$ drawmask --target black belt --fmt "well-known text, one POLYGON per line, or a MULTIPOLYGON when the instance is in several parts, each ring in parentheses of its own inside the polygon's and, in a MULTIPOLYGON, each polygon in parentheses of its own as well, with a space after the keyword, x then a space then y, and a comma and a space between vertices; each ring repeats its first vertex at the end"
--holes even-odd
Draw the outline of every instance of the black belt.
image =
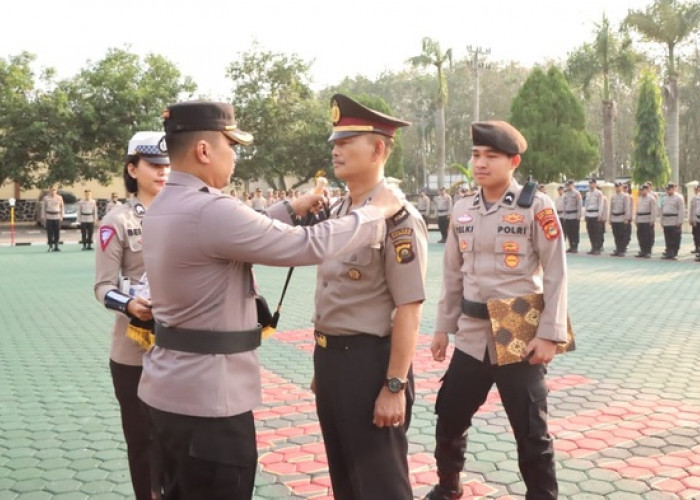
POLYGON ((626 213, 624 212, 620 213, 612 213, 613 216, 618 216, 623 215, 626 213))
POLYGON ((81 212, 81 215, 93 215, 93 212, 89 212, 87 213, 81 212))
POLYGON ((335 335, 328 335, 315 329, 314 335, 317 346, 326 349, 343 350, 356 349, 366 347, 370 347, 389 342, 390 336, 379 337, 379 336, 367 334, 359 334, 343 336, 335 335))
POLYGON ((573 213, 577 213, 578 211, 579 210, 576 210, 572 211, 566 211, 565 213, 569 214, 573 213))
POLYGON ((490 317, 486 303, 473 302, 462 298, 462 312, 466 315, 473 318, 480 319, 484 319, 488 320, 490 317))
POLYGON ((674 217, 678 216, 678 213, 674 213, 676 214, 662 214, 663 217, 674 217))
POLYGON ((46 211, 47 214, 56 215, 60 213, 57 211, 46 211))
POLYGON ((651 212, 639 213, 639 211, 636 215, 640 216, 651 215, 651 212))
POLYGON ((155 323, 155 345, 168 349, 199 354, 234 354, 253 350, 261 345, 261 328, 239 331, 221 331, 199 330, 170 327, 155 323))
POLYGON ((449 210, 444 210, 446 211, 438 211, 438 214, 448 214, 449 212, 449 210))

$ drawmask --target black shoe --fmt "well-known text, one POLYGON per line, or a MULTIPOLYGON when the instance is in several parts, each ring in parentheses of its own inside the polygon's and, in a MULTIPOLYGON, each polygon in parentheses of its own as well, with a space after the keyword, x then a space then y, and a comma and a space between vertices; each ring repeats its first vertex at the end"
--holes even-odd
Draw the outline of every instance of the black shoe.
POLYGON ((644 258, 651 258, 652 256, 652 254, 650 253, 646 253, 641 256, 644 258))
POLYGON ((591 252, 589 252, 593 255, 599 255, 601 254, 601 250, 594 250, 591 252))
POLYGON ((442 239, 437 242, 438 243, 445 243, 445 241, 446 240, 442 239))
POLYGON ((698 253, 698 248, 696 247, 695 249, 691 250, 691 253, 696 254, 698 253))
POLYGON ((51 248, 50 246, 47 250, 47 252, 52 252, 53 250, 52 246, 51 248))
POLYGON ((434 486, 430 492, 424 497, 424 500, 457 500, 463 497, 463 489, 460 483, 458 490, 452 490, 442 486, 438 484, 439 485, 434 486))

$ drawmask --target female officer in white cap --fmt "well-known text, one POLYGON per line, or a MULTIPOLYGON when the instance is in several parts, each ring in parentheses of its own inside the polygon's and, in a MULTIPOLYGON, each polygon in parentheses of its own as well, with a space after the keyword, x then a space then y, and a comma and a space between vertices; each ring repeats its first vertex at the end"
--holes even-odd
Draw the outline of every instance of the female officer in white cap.
POLYGON ((137 132, 129 142, 123 176, 126 190, 134 196, 125 204, 116 206, 105 216, 99 229, 99 248, 96 254, 96 276, 94 289, 97 300, 116 312, 111 335, 110 368, 116 397, 119 403, 132 483, 137 500, 159 498, 157 482, 152 480, 151 454, 148 415, 137 395, 137 389, 142 370, 142 356, 149 344, 149 325, 152 321, 150 302, 144 280, 141 221, 150 203, 165 185, 170 171, 170 167, 162 132, 137 132))

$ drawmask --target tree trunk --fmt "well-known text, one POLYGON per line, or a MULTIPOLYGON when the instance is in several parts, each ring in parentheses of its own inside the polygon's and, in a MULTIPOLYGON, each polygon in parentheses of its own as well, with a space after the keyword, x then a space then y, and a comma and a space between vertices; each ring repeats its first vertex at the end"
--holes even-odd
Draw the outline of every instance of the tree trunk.
POLYGON ((614 182, 617 173, 614 156, 614 113, 615 103, 611 100, 603 100, 603 176, 606 181, 614 182))
POLYGON ((445 149, 445 137, 446 133, 445 122, 445 109, 443 104, 436 109, 436 132, 437 154, 438 189, 445 187, 444 179, 445 173, 445 158, 446 154, 445 149))
POLYGON ((669 161, 671 168, 671 180, 677 184, 679 181, 679 106, 678 83, 677 76, 673 75, 669 76, 667 101, 666 124, 666 145, 669 161))

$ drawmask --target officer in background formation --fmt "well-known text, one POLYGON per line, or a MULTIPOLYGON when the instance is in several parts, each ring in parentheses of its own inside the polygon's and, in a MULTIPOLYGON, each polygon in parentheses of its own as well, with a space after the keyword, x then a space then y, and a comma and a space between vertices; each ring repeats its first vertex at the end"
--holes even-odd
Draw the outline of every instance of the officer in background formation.
POLYGON ((434 200, 436 207, 438 222, 441 238, 437 243, 445 243, 446 240, 449 222, 449 216, 452 206, 452 198, 446 192, 445 188, 441 187, 439 190, 439 194, 434 200))
POLYGON ((266 208, 267 203, 265 199, 262 195, 262 189, 258 187, 255 191, 253 196, 250 201, 250 205, 253 210, 261 214, 266 208))
POLYGON ((417 203, 417 209, 426 224, 427 224, 428 218, 430 213, 431 201, 424 189, 420 194, 417 203))
MULTIPOLYGON (((407 459, 408 445, 406 435, 409 426, 414 395, 414 386, 411 365, 418 337, 422 305, 426 297, 427 226, 413 206, 407 203, 397 215, 387 220, 387 234, 381 245, 361 248, 326 261, 318 267, 314 318, 316 346, 314 352, 314 384, 318 415, 326 450, 334 497, 338 500, 402 500, 412 498, 407 459)), ((384 184, 384 166, 393 149, 395 130, 409 123, 370 109, 342 94, 332 96, 333 132, 329 140, 333 145, 333 163, 336 176, 347 183, 349 191, 336 205, 331 214, 332 219, 346 215, 367 203, 384 184)))
POLYGON ((565 244, 551 198, 529 187, 524 189, 513 180, 513 172, 519 165, 527 144, 520 132, 506 122, 482 122, 472 124, 473 151, 472 169, 480 190, 476 195, 465 198, 454 207, 444 257, 442 294, 438 305, 436 329, 430 348, 435 361, 444 361, 449 340, 448 333, 455 333, 455 350, 437 397, 436 457, 439 482, 427 496, 426 500, 451 500, 461 498, 464 491, 459 477, 465 462, 466 432, 495 382, 516 439, 519 468, 527 488, 526 499, 557 499, 558 487, 555 472, 553 441, 547 430, 547 386, 545 380, 546 364, 553 359, 558 344, 567 340, 567 271, 565 259, 565 244), (491 299, 515 297, 534 293, 544 293, 544 306, 536 336, 528 345, 523 362, 500 366, 496 364, 496 351, 486 302, 491 299))
POLYGON ((586 196, 585 203, 585 211, 586 227, 591 245, 591 249, 587 254, 595 255, 599 255, 603 250, 607 200, 600 189, 598 189, 596 179, 589 180, 589 191, 586 196))
POLYGON ((564 186, 561 185, 557 187, 557 191, 558 197, 554 200, 555 208, 559 219, 563 224, 565 212, 564 197, 564 186))
POLYGON ((640 250, 635 256, 639 258, 651 258, 654 242, 654 229, 657 213, 657 199, 650 194, 650 188, 649 184, 645 183, 640 188, 637 204, 635 219, 637 230, 637 238, 640 250))
POLYGON ((625 248, 628 248, 631 242, 632 234, 632 229, 635 211, 635 201, 632 195, 632 188, 630 182, 625 182, 627 183, 623 183, 623 191, 627 196, 628 207, 628 211, 630 215, 630 223, 626 227, 626 239, 625 248))
POLYGON ((682 226, 685 215, 685 205, 683 196, 676 192, 677 185, 670 181, 666 186, 666 197, 663 199, 661 209, 661 223, 664 233, 665 245, 665 249, 662 255, 662 259, 676 259, 681 244, 682 226))
POLYGON ((633 216, 632 211, 631 196, 623 191, 623 182, 615 182, 615 194, 611 197, 610 206, 609 221, 611 225, 615 243, 615 248, 611 254, 613 256, 624 257, 627 250, 629 229, 633 216))
POLYGON ((94 228, 98 217, 97 206, 96 202, 92 198, 92 194, 90 190, 85 190, 85 199, 78 201, 78 221, 80 225, 81 235, 82 250, 92 250, 94 228))
POLYGON ((160 499, 160 483, 153 457, 147 410, 136 394, 142 371, 142 358, 148 344, 147 339, 128 336, 130 329, 143 327, 152 320, 150 300, 142 282, 145 271, 142 250, 142 219, 151 202, 164 186, 169 174, 169 158, 163 147, 163 132, 137 132, 129 141, 123 175, 126 192, 134 195, 126 204, 114 206, 105 216, 99 229, 99 247, 95 257, 95 279, 94 292, 98 302, 116 313, 111 332, 109 364, 115 395, 119 404, 123 432, 125 437, 130 475, 136 500, 160 499))
POLYGON ((580 221, 582 213, 582 198, 579 192, 575 188, 573 179, 566 182, 566 191, 564 194, 564 218, 563 222, 566 239, 568 239, 569 245, 567 252, 574 253, 578 253, 578 248, 580 236, 580 221))
POLYGON ((692 199, 689 205, 688 216, 688 220, 691 225, 694 245, 694 250, 691 252, 696 254, 696 260, 700 262, 700 183, 695 188, 695 195, 692 199))
POLYGON ((60 240, 60 225, 63 219, 64 205, 63 198, 57 192, 56 187, 51 187, 49 193, 43 198, 41 206, 42 214, 47 234, 48 252, 59 251, 58 245, 60 240))
POLYGON ((111 195, 111 197, 110 201, 106 204, 105 209, 105 214, 108 213, 114 208, 123 204, 119 201, 118 193, 114 192, 111 195))
POLYGON ((169 499, 245 500, 252 498, 257 459, 256 437, 252 410, 261 403, 260 365, 256 350, 262 340, 256 305, 257 288, 252 269, 254 263, 275 266, 313 265, 340 254, 349 254, 385 240, 387 218, 395 215, 404 203, 390 188, 380 188, 369 203, 338 220, 322 222, 312 227, 295 227, 284 223, 305 215, 323 199, 313 194, 273 205, 265 216, 220 191, 230 183, 236 160, 235 144, 249 145, 254 137, 238 128, 231 104, 208 102, 188 102, 171 105, 164 113, 164 126, 172 171, 167 185, 149 207, 143 223, 143 254, 151 293, 155 328, 155 346, 145 354, 138 395, 148 406, 156 442, 162 456, 165 497, 169 499))

